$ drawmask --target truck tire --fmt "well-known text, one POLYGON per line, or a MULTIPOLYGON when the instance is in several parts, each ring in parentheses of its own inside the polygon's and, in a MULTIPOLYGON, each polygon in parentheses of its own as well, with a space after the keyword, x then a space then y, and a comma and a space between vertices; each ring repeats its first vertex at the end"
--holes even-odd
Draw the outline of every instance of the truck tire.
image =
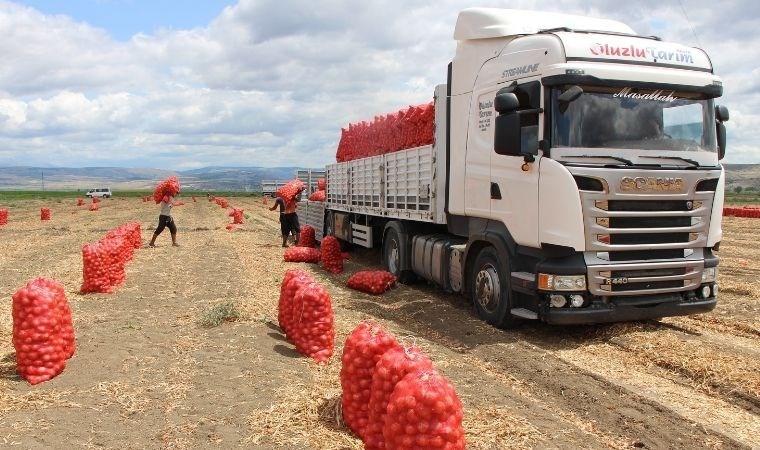
POLYGON ((396 229, 390 228, 386 233, 383 240, 383 263, 386 269, 395 276, 402 284, 409 284, 415 280, 415 276, 413 272, 409 270, 401 270, 401 263, 402 241, 396 229))
POLYGON ((469 284, 472 301, 479 317, 487 323, 500 328, 508 328, 513 327, 519 323, 519 319, 511 315, 510 311, 512 307, 512 293, 508 275, 510 272, 509 261, 500 262, 497 252, 493 247, 486 247, 480 251, 475 260, 474 266, 470 272, 469 284))

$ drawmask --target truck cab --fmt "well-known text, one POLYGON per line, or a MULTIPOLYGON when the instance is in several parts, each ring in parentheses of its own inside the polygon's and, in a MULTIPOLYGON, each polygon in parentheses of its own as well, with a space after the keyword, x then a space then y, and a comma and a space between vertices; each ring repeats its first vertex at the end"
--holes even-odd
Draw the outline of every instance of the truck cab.
POLYGON ((636 34, 625 23, 577 16, 475 7, 460 13, 454 35, 458 45, 448 81, 449 122, 448 139, 447 225, 451 234, 467 237, 465 286, 482 317, 498 326, 510 322, 514 317, 539 318, 551 323, 576 323, 633 320, 710 311, 716 304, 717 250, 720 243, 724 177, 719 161, 724 156, 726 109, 715 104, 723 89, 705 51, 636 34))

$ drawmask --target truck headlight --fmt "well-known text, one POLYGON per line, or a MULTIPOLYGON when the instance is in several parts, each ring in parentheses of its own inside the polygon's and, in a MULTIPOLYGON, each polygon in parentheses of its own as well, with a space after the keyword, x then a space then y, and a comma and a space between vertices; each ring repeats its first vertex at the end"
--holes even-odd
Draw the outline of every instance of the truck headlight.
POLYGON ((717 267, 712 267, 708 268, 705 268, 702 273, 702 283, 709 282, 713 282, 717 280, 717 276, 718 272, 717 267))
POLYGON ((585 275, 558 275, 539 273, 538 276, 538 287, 540 290, 551 291, 586 291, 586 279, 585 275))

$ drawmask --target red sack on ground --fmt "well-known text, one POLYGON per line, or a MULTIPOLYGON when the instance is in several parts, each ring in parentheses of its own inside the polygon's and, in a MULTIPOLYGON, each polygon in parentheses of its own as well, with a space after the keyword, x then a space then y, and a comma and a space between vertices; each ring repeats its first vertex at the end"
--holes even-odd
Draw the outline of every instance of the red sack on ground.
POLYGON ((192 196, 192 198, 193 202, 197 202, 196 196, 192 196))
POLYGON ((326 180, 323 178, 319 178, 317 181, 318 190, 324 191, 325 189, 326 191, 326 180))
POLYGON ((299 236, 298 247, 309 247, 313 248, 316 247, 315 231, 314 228, 308 225, 303 225, 301 229, 299 236))
POLYGON ((263 197, 262 200, 262 204, 264 205, 268 205, 268 202, 266 197, 263 197))
POLYGON ((165 197, 172 197, 179 193, 180 189, 180 185, 177 176, 173 176, 158 184, 154 190, 153 198, 156 204, 160 203, 165 197))
POLYGON ((395 276, 389 272, 382 270, 372 270, 370 271, 360 271, 351 276, 347 281, 347 286, 350 288, 374 295, 378 295, 383 293, 389 289, 395 284, 397 280, 395 276))
POLYGON ((16 351, 17 372, 32 385, 52 379, 65 369, 67 359, 71 357, 75 350, 75 340, 71 315, 62 285, 54 280, 39 278, 28 283, 13 295, 12 315, 13 319, 13 344, 16 351))
POLYGON ((228 215, 233 218, 233 224, 243 224, 243 222, 244 210, 239 208, 233 208, 229 213, 228 215))
POLYGON ((366 450, 380 450, 386 448, 383 432, 388 402, 397 383, 410 373, 429 370, 433 369, 432 362, 417 347, 400 347, 387 350, 376 364, 372 380, 369 407, 369 419, 364 440, 366 450))
POLYGON ((293 302, 297 291, 303 286, 314 281, 311 275, 307 272, 300 269, 290 269, 286 272, 281 284, 280 295, 278 303, 278 322, 280 327, 286 335, 292 341, 290 334, 292 331, 293 302))
POLYGON ((313 201, 317 201, 324 202, 326 198, 326 192, 323 190, 318 190, 314 192, 309 196, 308 200, 313 201))
POLYGON ((3 208, 4 209, 0 209, 0 225, 6 225, 8 221, 8 210, 3 208))
POLYGON ((80 198, 81 199, 77 199, 77 206, 83 206, 84 204, 84 200, 80 198))
POLYGON ((301 181, 296 179, 290 181, 283 186, 278 189, 276 195, 279 197, 283 198, 283 200, 287 202, 291 202, 295 201, 298 196, 307 186, 301 181))
POLYGON ((321 251, 315 248, 298 246, 296 247, 291 247, 286 249, 284 253, 284 261, 289 262, 319 263, 321 256, 321 251))
POLYGON ((290 336, 298 352, 313 359, 318 362, 325 362, 332 356, 334 349, 334 317, 331 305, 331 298, 323 286, 315 282, 302 285, 296 292, 292 305, 292 321, 290 325, 290 336))
POLYGON ((89 211, 97 211, 99 210, 99 206, 98 203, 91 203, 89 209, 89 211))
POLYGON ((465 449, 465 438, 462 426, 463 411, 461 403, 454 388, 449 381, 434 370, 410 373, 397 383, 388 401, 383 429, 383 435, 386 449, 411 450, 443 449, 460 450, 465 449))
POLYGON ((51 212, 50 208, 43 208, 45 207, 41 208, 41 220, 43 221, 47 221, 51 219, 51 212))
POLYGON ((347 339, 344 346, 340 376, 342 391, 342 409, 344 422, 353 432, 363 439, 369 418, 369 404, 371 396, 371 386, 376 364, 387 350, 400 347, 396 339, 379 325, 371 322, 361 322, 351 333, 347 339))
POLYGON ((321 247, 321 260, 323 268, 329 272, 334 273, 343 273, 343 260, 339 241, 333 236, 327 236, 322 240, 321 247))
POLYGON ((91 203, 96 204, 101 202, 100 198, 94 197, 91 199, 91 203))

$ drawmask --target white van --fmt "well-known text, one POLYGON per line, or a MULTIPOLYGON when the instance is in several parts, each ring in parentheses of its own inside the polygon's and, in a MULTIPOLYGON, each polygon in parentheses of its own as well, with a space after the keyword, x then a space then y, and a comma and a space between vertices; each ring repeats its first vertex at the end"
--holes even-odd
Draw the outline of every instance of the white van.
POLYGON ((84 195, 89 198, 99 197, 106 198, 110 198, 112 195, 110 188, 98 188, 96 189, 91 189, 84 195))

